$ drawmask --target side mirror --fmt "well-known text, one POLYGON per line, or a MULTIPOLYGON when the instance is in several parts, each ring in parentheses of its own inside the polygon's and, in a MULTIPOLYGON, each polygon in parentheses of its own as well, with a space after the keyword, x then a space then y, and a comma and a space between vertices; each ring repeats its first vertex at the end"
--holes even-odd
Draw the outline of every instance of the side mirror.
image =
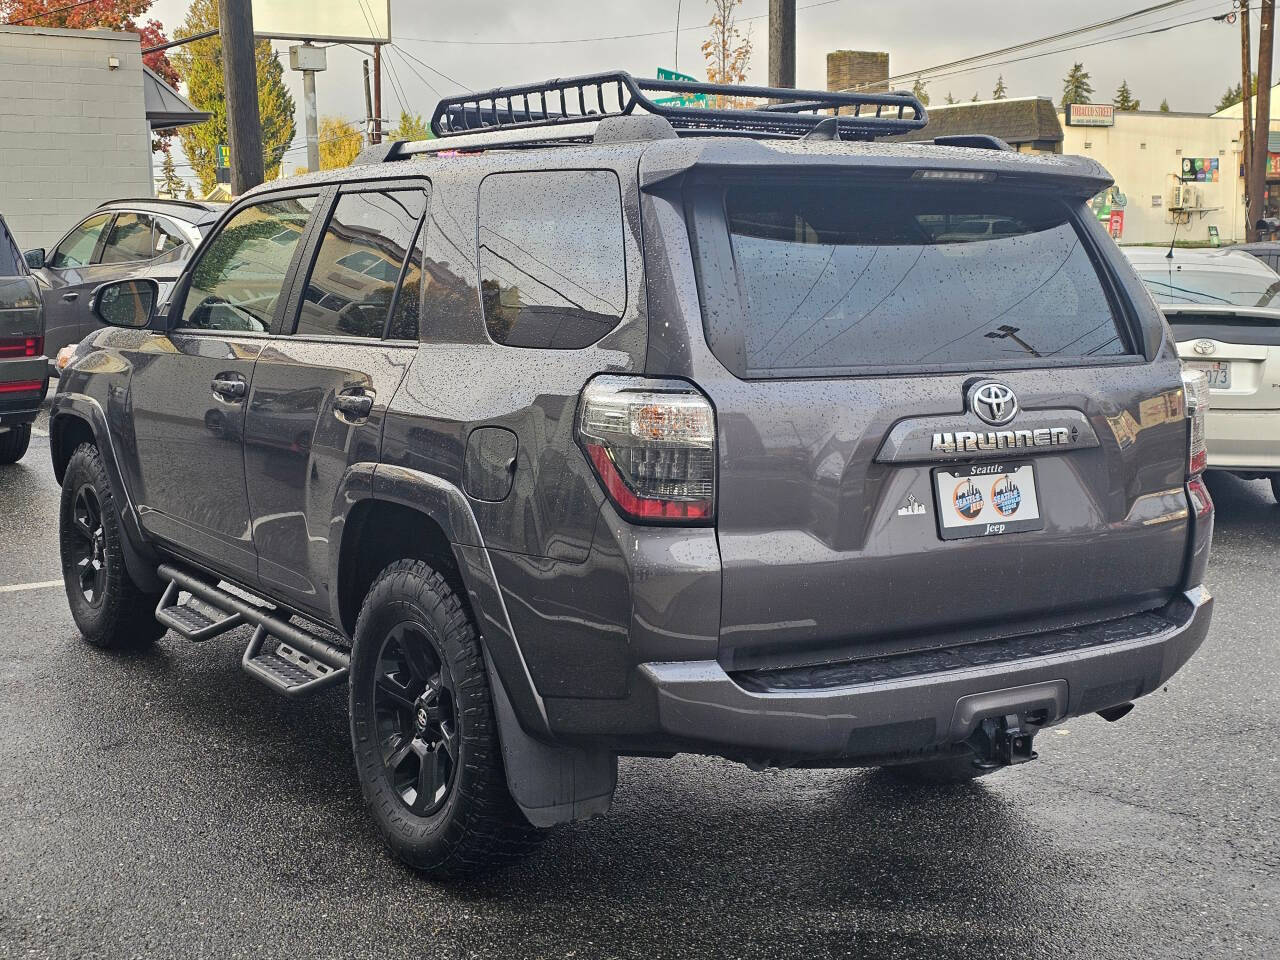
POLYGON ((26 263, 29 269, 42 269, 46 263, 46 256, 44 248, 38 248, 25 251, 23 255, 26 263))
POLYGON ((158 285, 156 281, 148 278, 118 280, 106 283, 95 289, 91 296, 91 310, 96 317, 107 325, 125 328, 138 329, 148 327, 158 299, 158 285))
POLYGON ((1280 218, 1268 217, 1263 217, 1258 220, 1255 225, 1255 229, 1260 231, 1273 232, 1280 230, 1280 218))

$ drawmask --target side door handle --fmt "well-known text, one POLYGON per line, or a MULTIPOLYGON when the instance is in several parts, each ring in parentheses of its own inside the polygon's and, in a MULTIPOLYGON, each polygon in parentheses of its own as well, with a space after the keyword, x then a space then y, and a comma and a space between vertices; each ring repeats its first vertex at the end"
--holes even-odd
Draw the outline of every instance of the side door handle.
POLYGON ((353 388, 339 393, 334 400, 335 413, 343 415, 347 420, 363 420, 368 418, 372 411, 375 395, 373 391, 362 388, 353 388))
POLYGON ((79 292, 70 292, 62 295, 61 299, 65 302, 73 302, 79 299, 79 292))
POLYGON ((247 395, 248 385, 244 378, 237 374, 224 374, 215 377, 211 384, 212 391, 220 397, 228 401, 237 402, 241 400, 247 395))

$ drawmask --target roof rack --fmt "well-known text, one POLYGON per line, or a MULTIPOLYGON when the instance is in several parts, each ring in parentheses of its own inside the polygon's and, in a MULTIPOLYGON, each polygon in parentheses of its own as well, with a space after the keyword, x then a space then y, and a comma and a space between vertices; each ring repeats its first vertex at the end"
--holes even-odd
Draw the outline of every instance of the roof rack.
POLYGON ((909 92, 849 93, 635 78, 623 70, 447 97, 439 102, 430 122, 433 134, 439 138, 535 128, 549 128, 597 122, 605 118, 649 114, 665 118, 680 136, 725 134, 761 138, 801 138, 811 133, 819 124, 834 118, 839 139, 862 140, 910 132, 926 126, 928 116, 920 100, 909 92), (651 94, 669 94, 656 100, 651 94))
POLYGON ((133 197, 117 198, 105 201, 99 204, 98 209, 115 204, 142 204, 146 203, 183 206, 207 212, 211 210, 210 202, 180 199, 160 198, 154 197, 133 197))

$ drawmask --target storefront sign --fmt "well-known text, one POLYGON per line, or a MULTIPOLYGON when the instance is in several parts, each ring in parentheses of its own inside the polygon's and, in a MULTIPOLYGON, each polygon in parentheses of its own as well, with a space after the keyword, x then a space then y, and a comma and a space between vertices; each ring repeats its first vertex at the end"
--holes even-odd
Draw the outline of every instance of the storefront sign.
POLYGON ((1219 158, 1183 158, 1182 160, 1182 180, 1188 182, 1192 181, 1201 182, 1219 182, 1219 158))
POLYGON ((1124 209, 1113 208, 1110 213, 1107 226, 1109 232, 1112 237, 1118 240, 1122 237, 1124 221, 1124 209))
POLYGON ((1267 160, 1266 177, 1280 177, 1280 154, 1274 153, 1268 153, 1267 160))
POLYGON ((1080 104, 1072 103, 1067 105, 1065 117, 1067 125, 1074 126, 1114 126, 1114 106, 1107 104, 1080 104))

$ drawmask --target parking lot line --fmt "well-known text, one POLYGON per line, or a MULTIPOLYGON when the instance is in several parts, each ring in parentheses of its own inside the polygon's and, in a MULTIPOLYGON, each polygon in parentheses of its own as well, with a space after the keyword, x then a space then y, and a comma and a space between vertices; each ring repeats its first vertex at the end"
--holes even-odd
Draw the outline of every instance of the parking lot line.
POLYGON ((46 581, 7 585, 0 586, 0 593, 5 593, 20 592, 32 590, 47 589, 62 586, 63 580, 52 580, 46 581))

